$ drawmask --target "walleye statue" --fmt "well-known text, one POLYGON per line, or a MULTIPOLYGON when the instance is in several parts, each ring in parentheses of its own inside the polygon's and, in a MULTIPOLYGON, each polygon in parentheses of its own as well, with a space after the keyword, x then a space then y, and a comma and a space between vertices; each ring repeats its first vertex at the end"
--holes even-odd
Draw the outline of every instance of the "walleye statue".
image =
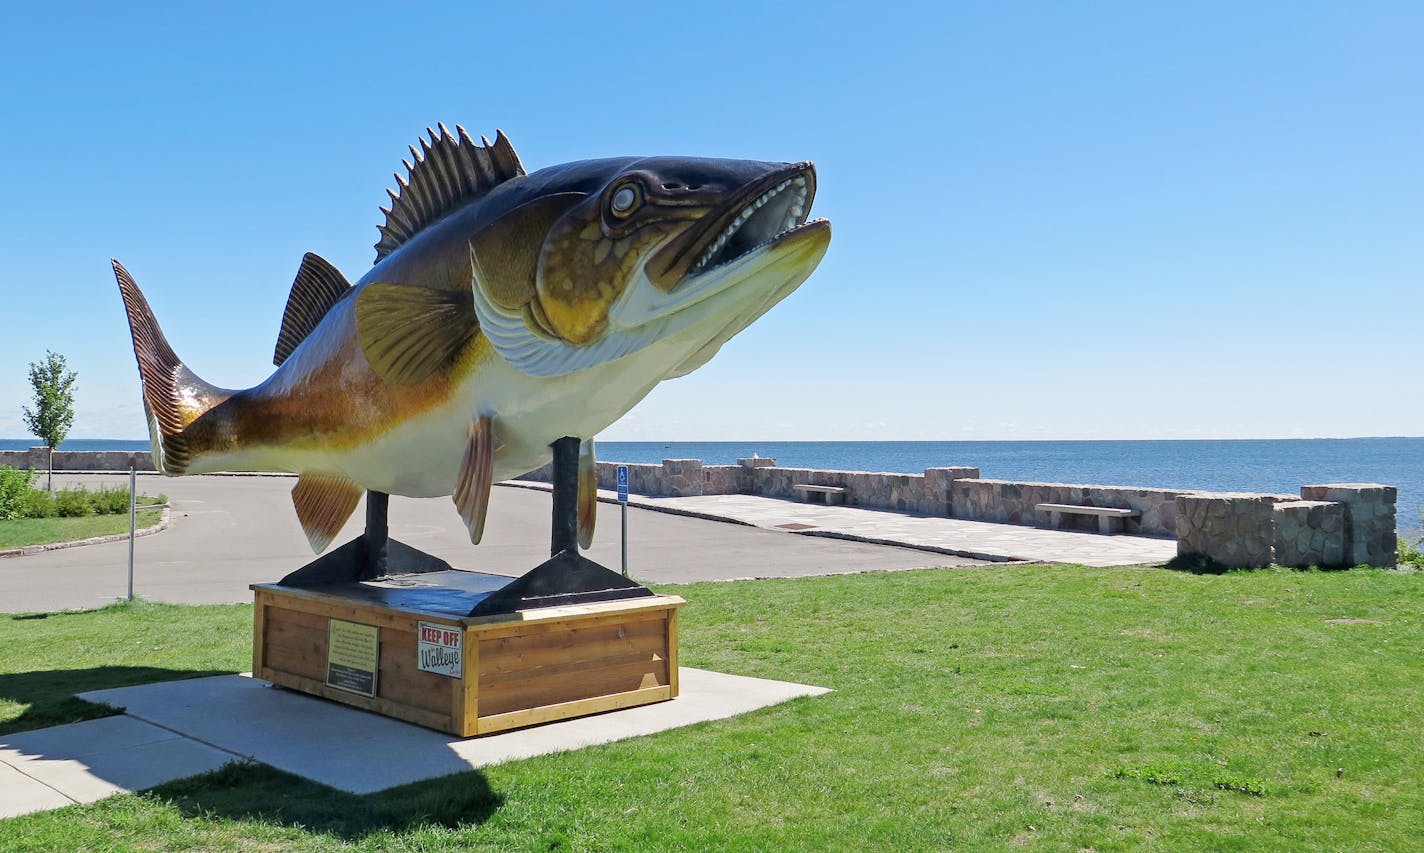
POLYGON ((816 267, 830 242, 830 223, 806 220, 816 188, 813 164, 674 157, 625 157, 579 161, 527 174, 503 132, 477 145, 459 126, 454 136, 442 125, 415 149, 385 214, 374 266, 354 286, 317 254, 306 254, 295 278, 274 352, 275 373, 254 388, 232 391, 205 383, 174 355, 131 275, 113 262, 132 332, 156 468, 168 475, 251 470, 298 472, 292 494, 298 518, 315 552, 322 553, 358 505, 363 490, 416 497, 451 495, 474 543, 480 541, 492 482, 539 468, 551 459, 551 443, 569 435, 579 439, 578 540, 586 548, 591 540, 596 489, 592 437, 628 411, 663 379, 685 375, 708 361, 723 344, 796 289, 816 267))

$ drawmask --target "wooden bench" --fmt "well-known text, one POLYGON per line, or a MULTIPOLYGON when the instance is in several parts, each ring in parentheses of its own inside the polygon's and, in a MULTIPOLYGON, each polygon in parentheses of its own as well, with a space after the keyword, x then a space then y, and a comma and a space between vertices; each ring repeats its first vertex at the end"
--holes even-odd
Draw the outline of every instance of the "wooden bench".
POLYGON ((1124 519, 1140 517, 1140 512, 1132 509, 1055 504, 1036 504, 1035 510, 1050 513, 1050 525, 1054 528, 1062 528, 1063 516, 1073 514, 1097 516, 1099 533, 1112 534, 1122 532, 1124 519))
POLYGON ((844 503, 848 490, 844 487, 806 484, 795 484, 792 489, 798 493, 798 498, 806 502, 818 502, 830 505, 837 503, 844 503), (819 500, 812 501, 812 495, 819 495, 819 500))

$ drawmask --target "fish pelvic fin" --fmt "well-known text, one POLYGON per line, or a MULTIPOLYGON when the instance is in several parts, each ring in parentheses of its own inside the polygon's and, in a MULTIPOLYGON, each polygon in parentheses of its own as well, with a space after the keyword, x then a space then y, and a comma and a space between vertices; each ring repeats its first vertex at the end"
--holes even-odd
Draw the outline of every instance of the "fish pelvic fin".
POLYGON ((456 486, 452 497, 457 509, 469 532, 472 544, 479 544, 482 538, 493 480, 493 463, 496 446, 490 415, 481 415, 475 419, 469 430, 466 448, 457 476, 456 486))
POLYGON ((314 552, 320 555, 340 531, 356 508, 364 492, 360 486, 345 476, 304 471, 292 491, 293 502, 300 523, 314 552))
POLYGON ((186 367, 176 355, 164 336, 145 298, 126 269, 116 259, 112 265, 125 306, 138 367, 155 468, 164 474, 175 476, 185 473, 195 456, 204 450, 205 442, 188 429, 201 416, 230 397, 235 392, 208 384, 186 367))
POLYGON ((586 439, 581 442, 578 465, 577 514, 577 539, 579 547, 586 550, 592 547, 596 519, 598 479, 593 439, 586 439))

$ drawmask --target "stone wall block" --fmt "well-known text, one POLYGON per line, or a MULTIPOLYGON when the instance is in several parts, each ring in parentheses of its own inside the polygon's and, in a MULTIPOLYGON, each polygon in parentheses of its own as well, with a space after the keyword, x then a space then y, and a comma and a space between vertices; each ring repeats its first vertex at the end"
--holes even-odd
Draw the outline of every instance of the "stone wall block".
POLYGON ((1272 511, 1275 528, 1274 547, 1274 562, 1286 566, 1300 568, 1313 566, 1324 567, 1335 567, 1341 564, 1344 554, 1344 505, 1339 503, 1315 501, 1276 502, 1272 511))
POLYGON ((1202 556, 1231 568, 1253 568, 1265 566, 1271 562, 1275 543, 1273 516, 1275 502, 1265 495, 1231 493, 1227 494, 1178 495, 1176 502, 1180 510, 1178 517, 1178 555, 1183 556, 1202 556))
POLYGON ((1344 505, 1344 563, 1350 565, 1362 564, 1390 568, 1397 564, 1396 515, 1397 489, 1392 486, 1369 483, 1345 483, 1301 486, 1301 498, 1310 501, 1329 501, 1344 505))

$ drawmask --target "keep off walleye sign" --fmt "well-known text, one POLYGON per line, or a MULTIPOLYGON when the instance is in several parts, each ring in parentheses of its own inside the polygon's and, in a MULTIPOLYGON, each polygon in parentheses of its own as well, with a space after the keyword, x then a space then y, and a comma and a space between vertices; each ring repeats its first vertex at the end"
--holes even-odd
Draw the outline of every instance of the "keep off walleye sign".
POLYGON ((462 641, 463 633, 460 629, 434 623, 418 622, 418 644, 417 649, 419 669, 455 678, 462 677, 462 641))

